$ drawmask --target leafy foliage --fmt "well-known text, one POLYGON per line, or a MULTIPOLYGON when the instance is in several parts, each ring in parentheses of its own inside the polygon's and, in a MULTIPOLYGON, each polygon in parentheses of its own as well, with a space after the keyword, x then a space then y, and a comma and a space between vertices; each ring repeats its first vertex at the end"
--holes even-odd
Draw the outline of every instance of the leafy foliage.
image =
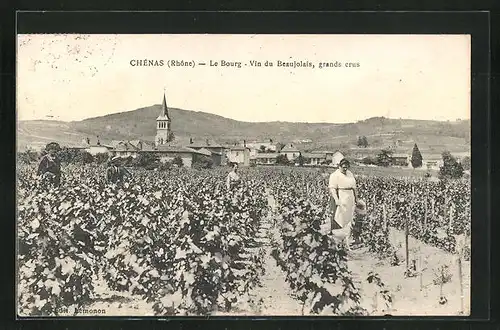
POLYGON ((451 179, 462 178, 464 170, 462 164, 457 161, 455 157, 452 156, 450 152, 446 151, 442 153, 443 164, 440 168, 439 174, 440 178, 445 179, 451 179))
POLYGON ((360 147, 364 147, 364 148, 368 147, 368 141, 366 136, 359 136, 357 141, 357 145, 360 147))
POLYGON ((379 152, 376 157, 376 165, 381 166, 387 167, 391 165, 392 161, 392 151, 383 149, 379 152))
POLYGON ((135 171, 134 181, 119 187, 105 184, 97 167, 67 167, 68 178, 59 189, 30 184, 34 169, 24 167, 20 174, 19 236, 20 284, 19 304, 22 315, 56 315, 62 306, 73 311, 89 303, 94 297, 93 281, 102 274, 110 288, 140 296, 155 303, 157 315, 174 314, 208 314, 217 309, 230 309, 232 305, 249 299, 248 292, 257 284, 262 273, 263 252, 255 248, 255 233, 267 210, 263 191, 255 181, 249 181, 236 191, 228 192, 223 188, 223 173, 195 173, 181 169, 167 179, 157 172, 149 172, 139 169, 135 171))

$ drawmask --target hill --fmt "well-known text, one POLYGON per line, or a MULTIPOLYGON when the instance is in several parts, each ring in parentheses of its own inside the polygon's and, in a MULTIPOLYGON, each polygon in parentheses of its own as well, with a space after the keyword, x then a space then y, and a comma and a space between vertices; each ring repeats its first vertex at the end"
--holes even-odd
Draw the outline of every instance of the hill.
MULTIPOLYGON (((308 140, 312 142, 302 144, 300 149, 335 148, 345 148, 356 145, 357 137, 361 135, 367 136, 370 147, 379 148, 397 144, 401 149, 411 148, 415 140, 421 149, 439 151, 446 149, 452 151, 470 151, 470 120, 448 122, 430 121, 376 117, 353 123, 342 124, 326 123, 259 122, 243 122, 203 112, 170 108, 169 112, 172 119, 172 127, 178 143, 185 143, 191 138, 197 140, 212 139, 221 143, 228 143, 257 140, 264 141, 271 139, 276 142, 288 143, 293 141, 308 140)), ((98 135, 103 142, 124 139, 141 139, 153 141, 156 132, 155 121, 161 110, 160 104, 144 108, 71 122, 49 121, 19 121, 18 126, 18 146, 21 150, 27 146, 43 145, 53 140, 65 145, 79 144, 85 136, 94 139, 98 135)))

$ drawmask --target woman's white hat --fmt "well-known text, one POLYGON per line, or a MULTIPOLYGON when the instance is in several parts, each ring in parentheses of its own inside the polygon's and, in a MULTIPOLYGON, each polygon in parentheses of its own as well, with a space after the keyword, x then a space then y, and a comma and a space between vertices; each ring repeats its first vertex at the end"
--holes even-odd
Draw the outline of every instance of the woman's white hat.
POLYGON ((366 215, 367 213, 367 208, 366 204, 363 199, 358 199, 356 205, 355 212, 358 214, 362 215, 366 215))

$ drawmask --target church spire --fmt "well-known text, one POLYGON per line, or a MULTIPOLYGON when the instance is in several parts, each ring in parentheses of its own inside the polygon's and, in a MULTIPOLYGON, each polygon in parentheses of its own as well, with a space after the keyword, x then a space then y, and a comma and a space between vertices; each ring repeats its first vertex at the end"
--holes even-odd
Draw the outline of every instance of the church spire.
POLYGON ((163 117, 168 119, 166 120, 170 120, 170 118, 168 112, 168 108, 166 103, 166 99, 165 90, 164 91, 164 95, 162 105, 162 111, 161 116, 163 117))

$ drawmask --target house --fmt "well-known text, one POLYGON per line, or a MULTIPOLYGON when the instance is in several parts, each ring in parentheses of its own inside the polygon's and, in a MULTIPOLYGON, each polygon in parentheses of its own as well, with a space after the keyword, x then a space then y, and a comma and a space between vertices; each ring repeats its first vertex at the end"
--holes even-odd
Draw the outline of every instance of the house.
POLYGON ((293 161, 300 155, 300 151, 292 144, 287 144, 287 145, 283 147, 283 148, 280 152, 281 154, 285 154, 287 157, 289 161, 293 161))
POLYGON ((340 151, 336 150, 337 151, 313 151, 307 154, 307 158, 305 155, 304 157, 309 159, 311 160, 310 164, 312 165, 316 165, 327 164, 335 167, 339 167, 338 166, 341 160, 345 158, 345 157, 340 151))
POLYGON ((222 153, 214 152, 216 151, 209 150, 205 148, 200 148, 202 149, 195 150, 199 153, 212 159, 213 165, 216 166, 220 166, 222 162, 222 153))
POLYGON ((439 170, 441 166, 443 166, 442 154, 424 154, 426 153, 422 154, 422 168, 430 169, 435 170, 439 170))
POLYGON ((113 149, 113 147, 112 146, 104 145, 91 145, 87 147, 84 150, 92 155, 101 154, 106 154, 110 153, 113 149))
POLYGON ((397 166, 408 167, 410 164, 410 157, 408 154, 398 153, 393 153, 391 157, 392 161, 392 165, 397 166))
POLYGON ((116 144, 115 148, 111 151, 113 156, 117 156, 123 158, 133 157, 133 158, 137 157, 140 150, 136 146, 132 145, 129 141, 120 141, 120 142, 116 144))
POLYGON ((303 153, 302 155, 304 158, 304 165, 314 166, 317 165, 324 164, 326 161, 326 154, 324 153, 318 152, 320 153, 303 153))
POLYGON ((280 155, 277 153, 259 153, 255 155, 255 163, 258 165, 267 165, 276 164, 277 158, 280 155))
POLYGON ((149 141, 137 140, 132 140, 128 142, 139 150, 144 151, 151 151, 155 149, 155 144, 149 141))
POLYGON ((102 144, 98 136, 95 143, 91 143, 91 142, 90 138, 86 138, 82 140, 82 145, 79 147, 70 147, 73 149, 78 149, 83 150, 91 154, 91 155, 102 154, 107 154, 111 152, 114 148, 112 145, 108 145, 102 144))
POLYGON ((183 165, 185 167, 191 167, 195 159, 199 155, 204 155, 196 150, 190 148, 178 146, 167 145, 163 144, 158 146, 155 150, 149 151, 141 151, 144 152, 148 152, 155 153, 162 162, 172 161, 174 158, 179 157, 182 159, 183 165))
POLYGON ((198 151, 203 149, 206 150, 202 153, 205 155, 212 158, 214 166, 218 166, 222 165, 225 161, 225 150, 224 146, 223 146, 218 143, 211 141, 207 138, 204 142, 194 142, 192 138, 191 138, 189 143, 186 147, 191 149, 198 150, 198 151), (210 153, 208 155, 207 151, 210 153))
POLYGON ((226 154, 228 162, 241 164, 241 165, 245 166, 249 166, 250 164, 250 148, 243 146, 235 146, 230 148, 229 148, 226 154))
POLYGON ((269 141, 258 141, 247 143, 246 142, 246 146, 258 152, 276 152, 277 150, 277 146, 273 141, 272 139, 269 139, 269 141))
POLYGON ((368 148, 350 148, 349 153, 350 157, 357 160, 361 160, 368 157, 371 158, 375 158, 380 151, 380 149, 368 148))

